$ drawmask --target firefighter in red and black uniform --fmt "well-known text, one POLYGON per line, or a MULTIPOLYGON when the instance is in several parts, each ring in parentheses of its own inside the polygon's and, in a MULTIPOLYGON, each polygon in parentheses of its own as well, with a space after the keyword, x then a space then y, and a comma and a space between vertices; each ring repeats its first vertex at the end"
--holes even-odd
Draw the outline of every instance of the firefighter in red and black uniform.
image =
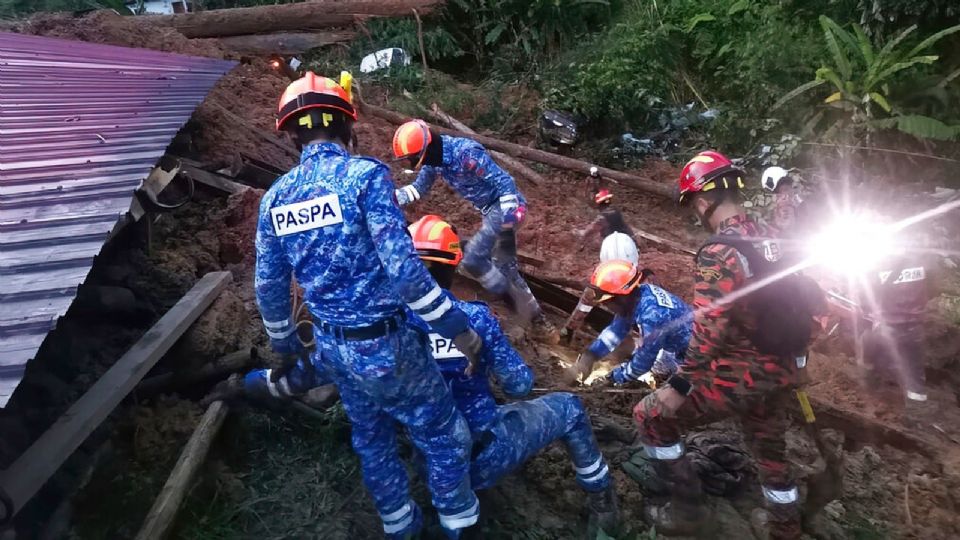
MULTIPOLYGON (((721 299, 751 283, 753 277, 746 257, 729 244, 715 243, 703 247, 696 260, 693 333, 685 362, 667 384, 641 401, 634 410, 641 440, 659 478, 672 488, 671 502, 647 508, 647 516, 658 532, 681 535, 696 532, 705 521, 701 483, 684 451, 683 436, 687 430, 729 417, 738 417, 756 459, 769 518, 768 523, 770 539, 800 538, 798 491, 785 459, 785 434, 798 371, 797 360, 761 353, 748 337, 756 327, 755 317, 739 302, 719 303, 721 299)), ((694 157, 683 169, 679 184, 678 198, 680 205, 691 210, 712 233, 755 238, 776 238, 779 232, 746 216, 742 203, 743 173, 721 154, 709 150, 694 157)))

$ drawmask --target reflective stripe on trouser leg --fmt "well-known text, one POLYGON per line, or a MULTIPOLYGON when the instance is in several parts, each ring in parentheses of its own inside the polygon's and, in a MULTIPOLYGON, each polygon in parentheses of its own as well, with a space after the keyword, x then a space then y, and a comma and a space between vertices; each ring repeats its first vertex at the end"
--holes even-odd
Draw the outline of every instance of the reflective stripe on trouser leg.
MULTIPOLYGON (((394 517, 397 511, 411 502, 407 472, 398 455, 396 436, 396 422, 406 420, 397 416, 396 408, 412 413, 425 407, 426 399, 421 396, 419 400, 405 400, 409 388, 414 395, 420 380, 426 378, 421 372, 428 369, 426 360, 411 363, 405 354, 410 345, 424 347, 415 331, 404 328, 392 336, 359 342, 340 342, 333 336, 317 334, 318 352, 324 360, 323 365, 339 388, 343 405, 352 426, 351 439, 355 451, 360 459, 364 483, 380 515, 391 517, 390 521, 384 521, 384 528, 390 527, 398 537, 413 532, 418 525, 416 517, 408 523, 402 514, 394 517), (409 368, 403 371, 380 371, 377 378, 368 376, 362 371, 367 366, 397 365, 404 362, 409 368), (394 341, 398 335, 406 337, 399 345, 394 341), (395 390, 398 394, 386 393, 385 389, 395 390), (400 528, 405 523, 408 529, 400 528), (404 353, 397 355, 398 350, 404 353)), ((428 385, 430 391, 436 390, 428 385)))
POLYGON ((385 514, 381 514, 381 519, 383 523, 383 529, 386 534, 395 534, 404 530, 412 525, 415 517, 415 504, 411 499, 398 509, 392 512, 385 514))
POLYGON ((477 523, 479 515, 479 501, 475 500, 474 504, 466 510, 455 514, 450 514, 438 513, 440 524, 445 529, 454 531, 470 527, 477 523))
POLYGON ((447 386, 420 333, 410 327, 403 327, 391 338, 400 340, 397 344, 384 343, 384 348, 392 351, 397 345, 401 355, 397 357, 397 363, 406 369, 399 370, 401 375, 391 380, 370 381, 382 388, 381 402, 391 416, 405 426, 412 442, 424 457, 427 469, 426 480, 434 506, 441 516, 460 515, 475 506, 477 499, 470 486, 469 467, 470 432, 466 421, 457 409, 447 386))
POLYGON ((777 489, 767 486, 762 486, 762 491, 766 500, 773 504, 792 504, 797 502, 799 498, 798 492, 798 488, 795 486, 785 489, 777 489))
POLYGON ((499 418, 490 430, 494 438, 480 454, 471 462, 471 476, 475 489, 485 489, 493 486, 505 475, 516 469, 547 446, 558 440, 563 440, 571 456, 579 485, 591 492, 606 489, 610 481, 609 470, 604 462, 591 430, 588 419, 578 398, 568 393, 553 393, 534 400, 508 404, 498 408, 499 418))
POLYGON ((647 455, 652 459, 663 460, 676 460, 681 458, 685 452, 684 444, 681 441, 672 445, 659 447, 655 446, 643 445, 647 455))

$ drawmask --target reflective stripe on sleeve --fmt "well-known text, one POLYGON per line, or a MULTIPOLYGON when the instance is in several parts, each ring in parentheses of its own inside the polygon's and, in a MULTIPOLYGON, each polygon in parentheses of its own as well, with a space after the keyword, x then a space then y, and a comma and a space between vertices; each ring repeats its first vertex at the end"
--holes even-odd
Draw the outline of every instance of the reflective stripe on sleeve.
POLYGON ((618 346, 621 340, 616 333, 609 329, 605 329, 599 336, 599 340, 606 346, 608 350, 612 351, 618 346))
POLYGON ((420 315, 423 320, 427 322, 431 322, 438 319, 448 312, 453 306, 449 298, 445 298, 443 302, 440 306, 433 310, 427 313, 420 315))
POLYGON ((273 397, 277 398, 281 397, 276 385, 272 380, 272 369, 267 369, 265 372, 265 381, 269 392, 273 397))
POLYGON ((443 294, 438 284, 436 285, 428 293, 416 301, 408 304, 409 308, 413 310, 419 310, 428 306, 443 294))
POLYGON ((404 190, 408 198, 412 201, 420 200, 421 196, 418 190, 412 185, 408 185, 400 189, 404 190))
POLYGON ((517 195, 515 194, 508 194, 500 197, 499 200, 502 203, 512 202, 517 201, 519 200, 517 195))

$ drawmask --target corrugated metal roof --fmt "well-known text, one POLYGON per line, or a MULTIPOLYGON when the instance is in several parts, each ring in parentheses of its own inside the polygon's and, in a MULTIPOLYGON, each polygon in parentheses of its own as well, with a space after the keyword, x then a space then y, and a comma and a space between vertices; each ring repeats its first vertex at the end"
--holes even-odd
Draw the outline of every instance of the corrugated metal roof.
POLYGON ((133 192, 161 157, 169 143, 220 77, 236 63, 152 51, 6 33, 0 33, 0 407, 4 407, 23 375, 24 369, 60 316, 66 312, 112 228, 131 206, 133 192))

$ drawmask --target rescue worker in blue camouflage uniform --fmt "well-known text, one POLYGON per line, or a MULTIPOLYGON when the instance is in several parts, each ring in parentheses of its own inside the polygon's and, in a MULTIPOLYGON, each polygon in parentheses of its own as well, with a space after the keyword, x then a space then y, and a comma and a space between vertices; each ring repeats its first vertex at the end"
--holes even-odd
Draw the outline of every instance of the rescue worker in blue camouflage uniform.
MULTIPOLYGON (((483 303, 457 300, 448 292, 448 298, 468 316, 472 327, 480 334, 483 344, 476 371, 466 374, 467 360, 450 340, 436 334, 431 334, 432 353, 452 391, 455 401, 470 426, 474 442, 471 465, 471 479, 475 489, 490 488, 554 441, 562 441, 570 453, 578 484, 588 493, 591 528, 601 528, 612 535, 616 531, 619 514, 608 468, 595 441, 589 417, 578 397, 568 393, 551 393, 537 399, 498 406, 491 391, 489 378, 493 376, 508 397, 517 398, 529 393, 533 384, 533 373, 507 339, 489 308, 483 303)), ((457 232, 437 215, 427 215, 409 227, 419 256, 442 288, 450 290, 457 266, 463 257, 457 232)))
POLYGON ((393 142, 393 153, 399 159, 409 159, 411 167, 420 171, 415 181, 396 190, 397 201, 402 206, 414 202, 427 195, 439 174, 447 181, 451 188, 483 214, 482 226, 466 245, 464 259, 461 271, 480 282, 486 290, 496 295, 505 297, 523 319, 531 321, 537 334, 546 340, 555 341, 559 336, 555 328, 545 317, 537 301, 519 272, 517 261, 516 230, 521 224, 526 213, 526 200, 519 191, 513 178, 494 161, 482 145, 470 139, 436 135, 423 120, 412 120, 397 128, 393 142))
POLYGON ((658 286, 644 282, 644 275, 634 262, 626 260, 612 260, 599 263, 591 278, 591 285, 599 291, 598 303, 607 303, 615 314, 613 321, 579 358, 570 375, 570 379, 587 380, 596 361, 612 353, 635 327, 640 331, 639 341, 630 360, 613 369, 608 375, 609 382, 619 385, 632 380, 643 380, 649 384, 653 380, 663 382, 676 372, 679 363, 683 363, 691 334, 692 311, 681 299, 658 286))
POLYGON ((256 240, 256 299, 273 349, 280 354, 298 355, 303 349, 291 311, 290 291, 292 272, 304 290, 304 301, 313 318, 317 354, 337 386, 352 427, 352 443, 360 459, 364 480, 379 512, 387 538, 407 538, 417 533, 422 523, 421 511, 410 496, 406 470, 399 458, 395 428, 398 421, 425 457, 430 472, 427 482, 443 528, 451 539, 478 520, 479 502, 470 487, 468 472, 470 431, 429 353, 424 335, 407 321, 406 306, 475 361, 483 342, 469 326, 466 315, 447 298, 416 256, 403 216, 393 197, 393 186, 387 166, 373 159, 352 157, 346 151, 357 115, 348 90, 332 80, 309 73, 289 86, 279 102, 277 129, 290 131, 303 151, 300 164, 275 182, 262 198, 256 240))

